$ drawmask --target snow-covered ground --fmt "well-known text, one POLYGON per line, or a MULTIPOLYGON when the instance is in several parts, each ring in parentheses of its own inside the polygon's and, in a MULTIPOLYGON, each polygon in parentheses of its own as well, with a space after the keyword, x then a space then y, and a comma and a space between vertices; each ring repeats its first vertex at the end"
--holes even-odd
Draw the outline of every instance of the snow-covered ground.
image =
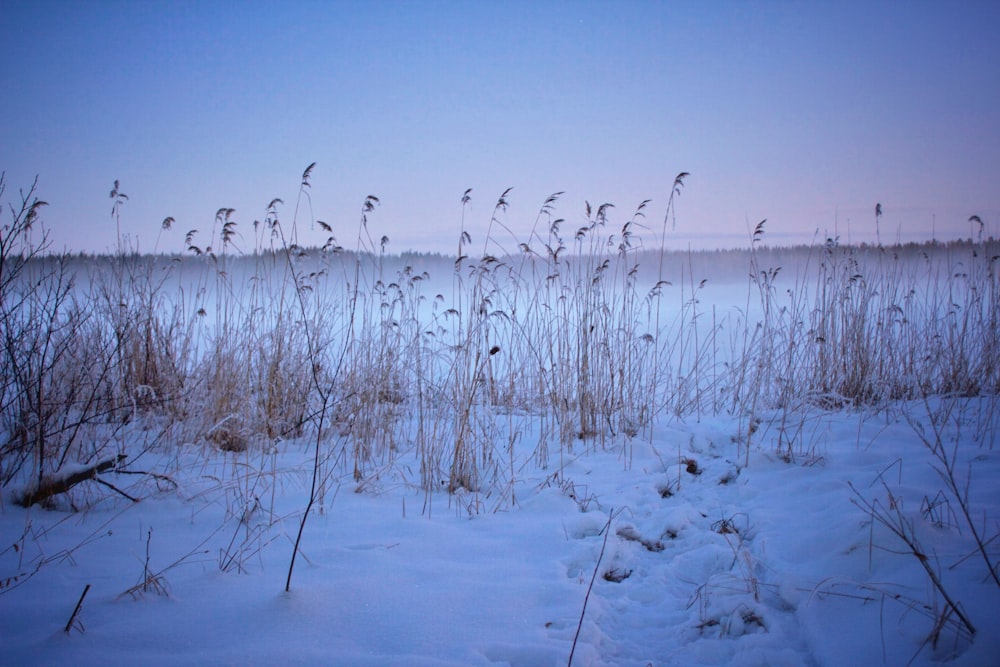
MULTIPOLYGON (((1000 588, 989 575, 1000 554, 1000 459, 996 397, 894 403, 882 410, 764 414, 745 454, 747 424, 732 416, 664 421, 647 437, 575 443, 572 455, 553 450, 546 469, 524 464, 513 470, 513 502, 466 491, 428 493, 420 488, 412 454, 405 452, 359 484, 331 440, 323 494, 306 525, 289 592, 284 591, 293 542, 309 496, 312 441, 284 441, 271 451, 224 452, 162 441, 126 463, 125 470, 155 472, 162 477, 105 473, 100 477, 141 501, 134 503, 94 482, 83 482, 68 496, 79 508, 21 508, 6 493, 0 515, 0 660, 2 664, 477 665, 564 665, 620 665, 1000 665, 1000 588), (985 547, 985 559, 930 446, 939 442, 985 547), (910 531, 920 556, 872 516, 872 512, 910 531), (945 591, 977 631, 971 639, 943 597, 945 591), (90 589, 68 632, 64 631, 84 588, 90 589), (776 455, 792 449, 792 461, 776 455)), ((537 438, 521 437, 516 461, 529 461, 537 438)), ((137 443, 144 436, 137 424, 124 435, 137 443)))

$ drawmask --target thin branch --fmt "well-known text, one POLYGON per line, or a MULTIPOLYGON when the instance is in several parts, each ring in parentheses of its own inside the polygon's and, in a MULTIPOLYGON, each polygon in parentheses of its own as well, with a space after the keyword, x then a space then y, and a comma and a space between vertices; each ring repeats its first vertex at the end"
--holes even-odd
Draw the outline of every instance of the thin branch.
POLYGON ((610 526, 614 516, 613 507, 609 513, 609 518, 604 528, 604 539, 585 597, 583 606, 569 656, 568 660, 567 667, 571 667, 577 643, 581 630, 590 594, 596 579, 599 568, 604 555, 609 534, 610 534, 610 526))

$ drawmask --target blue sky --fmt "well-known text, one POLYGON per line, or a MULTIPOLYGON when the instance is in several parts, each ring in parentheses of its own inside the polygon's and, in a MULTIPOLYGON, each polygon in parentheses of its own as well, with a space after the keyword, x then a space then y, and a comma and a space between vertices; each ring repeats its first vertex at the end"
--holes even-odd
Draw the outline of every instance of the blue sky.
POLYGON ((230 206, 245 238, 272 198, 281 197, 280 218, 290 227, 301 172, 313 161, 311 211, 299 211, 300 239, 321 242, 324 236, 309 229, 311 216, 331 224, 340 243, 353 248, 362 202, 371 193, 383 202, 369 218, 373 235, 390 237, 389 250, 454 250, 462 225, 461 193, 473 187, 465 226, 480 244, 496 198, 512 186, 505 222, 524 240, 546 195, 565 190, 556 210, 574 228, 585 220, 584 202, 615 204, 610 222, 623 224, 641 200, 651 199, 646 223, 658 231, 675 174, 690 171, 668 239, 675 248, 746 245, 749 226, 766 217, 770 243, 806 241, 838 232, 843 241, 874 240, 875 202, 883 204, 882 238, 968 237, 970 214, 980 215, 994 235, 1000 232, 1000 2, 300 2, 60 2, 4 0, 0 47, 0 168, 6 172, 8 202, 38 174, 45 221, 56 249, 102 251, 116 245, 108 193, 115 178, 130 199, 122 209, 122 231, 151 251, 165 216, 176 218, 175 228, 157 241, 159 250, 182 251, 185 231, 198 228, 206 239, 217 209, 230 206))

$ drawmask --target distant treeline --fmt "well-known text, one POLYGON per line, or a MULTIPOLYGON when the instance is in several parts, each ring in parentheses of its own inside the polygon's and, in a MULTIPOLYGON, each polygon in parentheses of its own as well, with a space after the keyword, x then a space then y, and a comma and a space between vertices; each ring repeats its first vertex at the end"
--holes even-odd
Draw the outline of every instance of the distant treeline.
MULTIPOLYGON (((950 254, 961 255, 976 251, 989 256, 1000 255, 1000 240, 990 237, 980 241, 964 240, 914 242, 886 245, 864 243, 847 245, 828 238, 825 243, 776 246, 759 243, 742 248, 703 250, 666 250, 631 248, 624 250, 608 245, 605 255, 612 264, 625 261, 637 267, 643 281, 663 279, 675 284, 680 281, 709 279, 716 283, 747 280, 752 258, 758 267, 781 270, 786 276, 808 272, 827 256, 849 256, 859 261, 870 259, 923 260, 947 258, 950 254)), ((65 253, 59 256, 70 263, 97 264, 149 258, 186 264, 195 262, 211 264, 225 261, 233 270, 246 261, 284 261, 285 250, 277 249, 242 254, 231 252, 224 255, 186 253, 152 254, 65 253)), ((381 255, 363 251, 360 255, 366 263, 379 262, 390 269, 409 267, 437 278, 474 266, 478 258, 474 256, 459 262, 454 254, 435 252, 406 251, 398 253, 387 252, 381 255)), ((324 251, 316 246, 291 249, 296 262, 324 261, 334 264, 352 264, 359 254, 352 250, 324 251)), ((515 268, 533 260, 546 260, 547 247, 539 244, 528 252, 494 258, 515 268)), ((559 261, 570 265, 581 260, 591 263, 593 254, 582 255, 567 248, 560 252, 559 261)))
MULTIPOLYGON (((664 256, 670 258, 703 257, 712 260, 729 257, 742 257, 751 251, 757 253, 759 257, 795 257, 813 253, 820 249, 834 247, 844 250, 878 251, 916 257, 924 253, 946 249, 965 250, 980 246, 995 247, 1000 241, 991 236, 980 241, 965 239, 946 241, 933 240, 879 245, 869 243, 845 244, 829 238, 824 243, 809 244, 775 245, 761 243, 753 247, 718 249, 695 249, 691 250, 669 249, 662 251, 664 256)), ((382 256, 387 260, 407 262, 435 261, 455 261, 456 257, 453 253, 408 250, 400 252, 385 252, 382 256)), ((96 253, 82 251, 61 253, 64 257, 72 259, 89 259, 116 258, 121 256, 111 252, 96 253)), ((656 249, 631 249, 628 255, 644 262, 659 258, 661 251, 656 249)), ((256 251, 248 253, 228 253, 229 257, 284 255, 285 250, 279 249, 256 251)), ((180 259, 194 256, 191 252, 156 253, 156 255, 170 259, 180 259)), ((322 252, 319 247, 308 246, 300 248, 300 252, 311 254, 322 252)), ((127 252, 128 257, 149 256, 153 253, 127 252)), ((347 249, 339 249, 338 254, 352 255, 354 251, 347 249)))

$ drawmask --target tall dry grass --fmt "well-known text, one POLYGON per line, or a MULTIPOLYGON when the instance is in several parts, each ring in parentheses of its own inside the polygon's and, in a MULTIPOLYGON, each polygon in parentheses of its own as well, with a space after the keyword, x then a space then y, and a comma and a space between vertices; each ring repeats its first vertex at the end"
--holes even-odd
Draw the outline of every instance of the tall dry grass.
MULTIPOLYGON (((206 233, 192 230, 176 242, 184 254, 144 256, 127 239, 127 199, 116 182, 112 215, 119 237, 115 256, 93 260, 86 278, 77 282, 72 258, 53 254, 37 227, 43 204, 30 191, 3 226, 0 260, 4 337, 0 478, 4 483, 53 473, 68 462, 95 455, 82 447, 84 429, 119 433, 126 423, 152 419, 181 440, 238 452, 305 436, 315 438, 319 499, 330 476, 344 471, 362 487, 377 485, 389 468, 426 492, 427 509, 437 490, 445 489, 472 510, 514 503, 515 481, 527 464, 544 467, 588 449, 621 447, 625 466, 632 439, 650 437, 655 423, 729 412, 742 420, 740 447, 748 455, 760 420, 777 410, 783 420, 799 409, 874 406, 932 394, 991 395, 1000 390, 1000 251, 994 239, 918 246, 842 246, 834 239, 797 251, 795 266, 781 266, 765 243, 765 222, 755 227, 740 263, 744 298, 736 308, 706 301, 714 277, 700 273, 704 257, 665 249, 686 173, 674 179, 657 247, 644 246, 656 233, 646 227, 647 201, 621 217, 610 203, 559 216, 560 192, 543 201, 527 238, 517 238, 508 222, 511 190, 497 198, 482 239, 474 239, 466 219, 471 191, 463 193, 457 256, 423 265, 391 256, 389 238, 372 233, 379 199, 365 197, 352 251, 339 245, 329 224, 308 218, 330 234, 323 248, 299 247, 297 228, 309 196, 312 165, 305 172, 290 222, 282 220, 284 203, 278 198, 265 205, 263 219, 246 226, 233 208, 219 208, 206 233), (530 461, 516 460, 517 443, 531 433, 530 461)), ((111 435, 102 446, 124 448, 123 438, 111 435)), ((161 240, 170 242, 172 220, 166 218, 161 240)), ((791 442, 777 445, 791 456, 791 442)))

